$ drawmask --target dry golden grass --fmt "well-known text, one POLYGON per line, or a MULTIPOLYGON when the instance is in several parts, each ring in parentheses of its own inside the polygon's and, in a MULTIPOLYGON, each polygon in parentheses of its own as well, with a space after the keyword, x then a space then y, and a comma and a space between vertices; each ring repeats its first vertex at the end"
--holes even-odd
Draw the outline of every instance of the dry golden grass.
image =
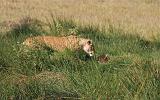
POLYGON ((50 13, 54 13, 52 14, 57 17, 61 17, 69 19, 74 19, 77 23, 84 24, 94 24, 102 26, 103 25, 108 26, 108 24, 112 24, 116 27, 119 27, 128 32, 133 33, 131 32, 137 33, 146 38, 154 38, 155 36, 156 35, 160 33, 160 0, 1 0, 0 3, 0 22, 9 21, 15 21, 26 16, 28 16, 39 19, 43 21, 46 21, 46 17, 50 17, 50 13))

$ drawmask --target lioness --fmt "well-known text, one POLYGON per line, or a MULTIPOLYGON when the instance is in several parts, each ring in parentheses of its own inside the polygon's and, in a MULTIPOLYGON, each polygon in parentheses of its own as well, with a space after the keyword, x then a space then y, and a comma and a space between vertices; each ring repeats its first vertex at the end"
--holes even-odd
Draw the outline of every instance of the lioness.
POLYGON ((45 46, 57 51, 61 51, 59 52, 66 50, 64 49, 76 50, 81 49, 85 52, 90 56, 93 56, 94 52, 94 48, 91 40, 90 39, 80 38, 76 36, 72 35, 68 36, 59 37, 53 36, 42 36, 30 37, 26 39, 23 43, 23 44, 29 46, 27 47, 36 48, 44 47, 45 46))

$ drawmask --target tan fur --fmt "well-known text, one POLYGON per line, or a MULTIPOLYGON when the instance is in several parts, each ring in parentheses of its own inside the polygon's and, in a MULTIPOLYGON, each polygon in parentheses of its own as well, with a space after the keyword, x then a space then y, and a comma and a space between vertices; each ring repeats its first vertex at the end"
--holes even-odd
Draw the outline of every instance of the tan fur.
POLYGON ((92 41, 89 39, 79 38, 76 36, 71 35, 71 36, 62 37, 48 36, 42 36, 30 37, 26 39, 23 43, 23 44, 29 46, 27 47, 36 48, 40 48, 46 46, 54 50, 60 51, 64 51, 66 49, 74 50, 82 48, 80 47, 86 43, 88 42, 86 41, 92 41))

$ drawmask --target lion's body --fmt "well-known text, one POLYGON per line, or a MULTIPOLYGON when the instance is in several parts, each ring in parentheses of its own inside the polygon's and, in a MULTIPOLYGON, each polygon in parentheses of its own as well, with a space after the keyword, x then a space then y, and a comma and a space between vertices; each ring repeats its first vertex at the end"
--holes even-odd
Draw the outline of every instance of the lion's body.
POLYGON ((80 38, 79 38, 76 36, 71 35, 71 36, 62 37, 48 36, 42 36, 30 37, 26 39, 23 43, 23 44, 29 46, 27 47, 35 48, 48 47, 54 50, 59 51, 64 51, 65 49, 76 50, 82 48, 83 45, 85 50, 85 48, 86 48, 90 50, 91 50, 91 45, 86 43, 89 41, 91 41, 90 39, 80 38))

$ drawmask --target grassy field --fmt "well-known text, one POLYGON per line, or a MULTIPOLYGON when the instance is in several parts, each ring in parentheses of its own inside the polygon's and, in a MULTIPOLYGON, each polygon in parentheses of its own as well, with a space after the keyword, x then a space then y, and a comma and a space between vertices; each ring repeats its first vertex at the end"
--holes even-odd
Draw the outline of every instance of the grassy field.
POLYGON ((140 36, 151 40, 159 35, 160 27, 160 1, 158 0, 26 0, 1 0, 0 5, 0 23, 6 23, 9 21, 17 21, 22 18, 27 16, 31 17, 36 18, 45 22, 47 17, 49 17, 51 12, 55 17, 70 19, 75 20, 75 22, 84 25, 92 24, 102 26, 106 26, 107 28, 110 23, 115 26, 114 27, 123 29, 126 33, 130 33, 139 34, 140 36))
POLYGON ((84 26, 78 25, 73 21, 69 20, 62 20, 54 19, 45 26, 48 27, 49 31, 45 31, 44 26, 40 21, 29 19, 23 19, 23 21, 6 34, 0 36, 0 95, 1 100, 44 100, 62 100, 60 99, 69 100, 73 100, 77 99, 88 100, 94 99, 103 100, 115 100, 119 99, 134 100, 156 100, 160 99, 160 93, 159 89, 160 85, 160 40, 148 41, 138 35, 126 34, 123 30, 117 29, 112 25, 107 29, 89 25, 84 26), (46 35, 61 35, 61 33, 66 33, 65 35, 69 34, 72 31, 76 31, 78 36, 91 38, 94 42, 95 47, 96 51, 96 55, 104 54, 108 54, 110 58, 109 62, 105 64, 101 64, 97 62, 95 58, 85 61, 84 56, 82 52, 70 51, 66 50, 66 51, 60 53, 47 50, 28 50, 21 44, 27 36, 46 35))
POLYGON ((0 3, 0 100, 56 100, 75 100, 79 99, 86 100, 96 99, 101 100, 118 100, 116 99, 125 100, 160 100, 160 18, 160 0, 1 0, 0 3), (96 56, 103 54, 109 54, 110 60, 105 64, 101 64, 96 61, 96 57, 86 60, 82 51, 71 51, 67 50, 63 52, 55 52, 49 49, 41 50, 31 50, 24 47, 22 43, 28 36, 47 35, 51 35, 55 36, 64 35, 70 35, 71 32, 76 32, 79 37, 88 38, 92 39, 96 50, 96 56))

